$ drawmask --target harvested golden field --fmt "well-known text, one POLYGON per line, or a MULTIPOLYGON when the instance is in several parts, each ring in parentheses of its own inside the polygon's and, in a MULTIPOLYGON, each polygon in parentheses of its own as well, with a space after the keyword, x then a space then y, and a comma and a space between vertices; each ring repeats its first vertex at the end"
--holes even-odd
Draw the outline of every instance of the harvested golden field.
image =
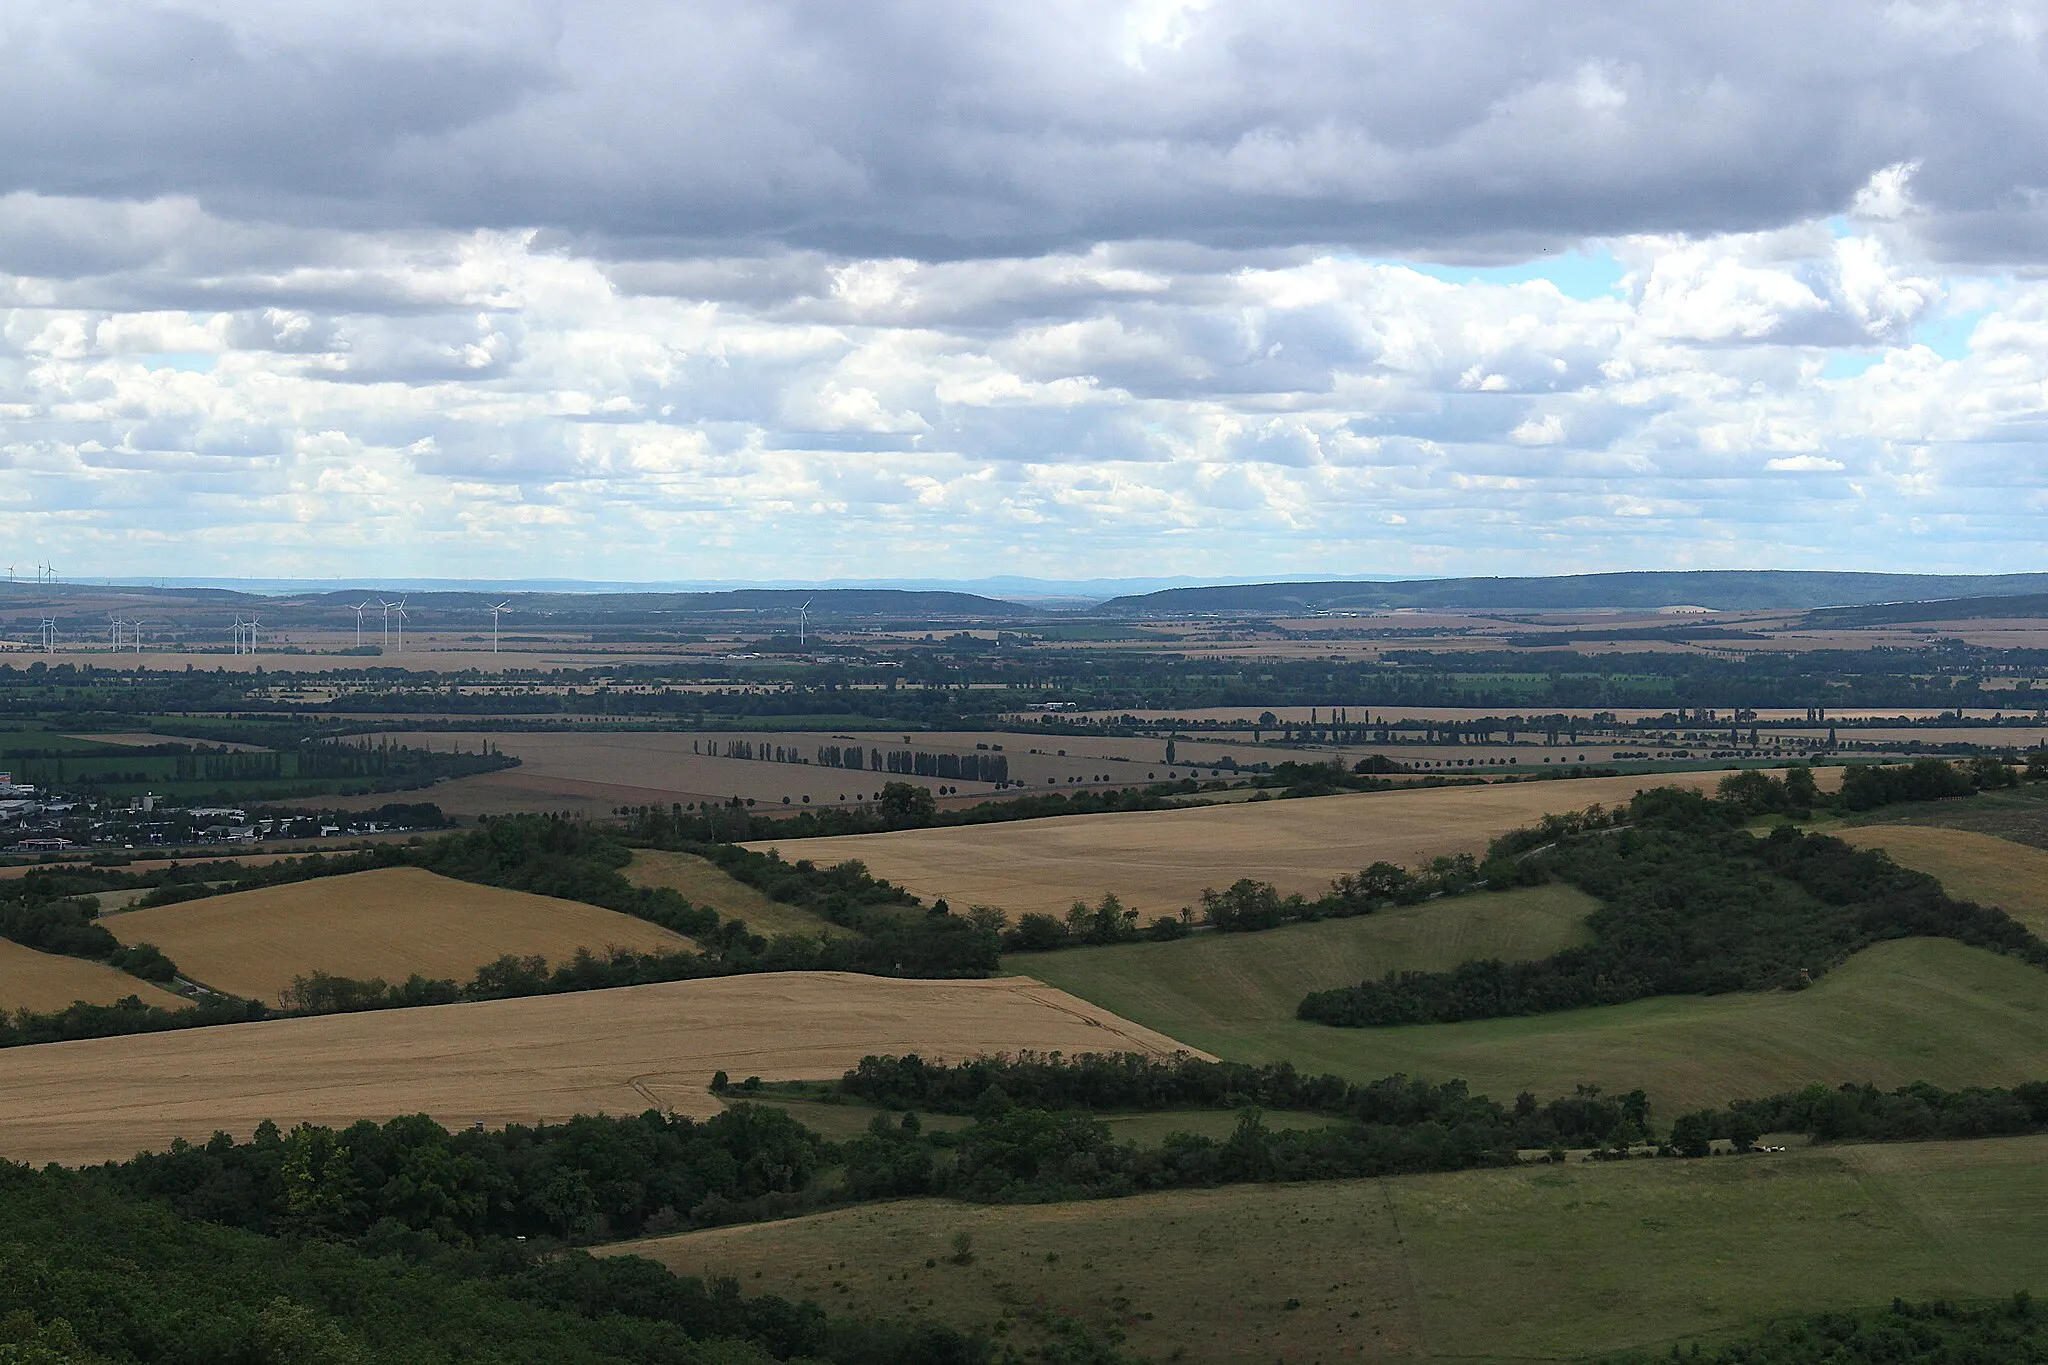
POLYGON ((41 952, 0 938, 0 1015, 24 1009, 36 1012, 58 1012, 79 1001, 105 1006, 132 994, 140 997, 145 1003, 168 1009, 188 1008, 191 1002, 114 968, 77 958, 41 952))
POLYGON ((411 974, 467 981, 478 967, 507 954, 565 960, 583 947, 599 953, 612 945, 646 951, 686 949, 690 940, 659 926, 592 905, 454 880, 415 868, 388 868, 318 879, 122 913, 101 920, 123 943, 152 942, 162 949, 188 978, 220 991, 275 1002, 296 977, 319 971, 338 976, 402 981, 411 974))
POLYGON ((1172 1054, 1177 1042, 1028 978, 939 981, 797 971, 425 1008, 338 1015, 0 1049, 0 1157, 78 1163, 122 1158, 182 1136, 202 1141, 217 1129, 245 1136, 262 1120, 335 1124, 426 1111, 447 1126, 564 1120, 578 1113, 636 1113, 652 1106, 707 1117, 721 1108, 706 1088, 715 1070, 772 1080, 835 1077, 867 1055, 913 1053, 953 1059, 1024 1050, 1172 1054))
MULTIPOLYGON (((1063 913, 1073 900, 1114 892, 1148 918, 1195 903, 1204 887, 1224 887, 1244 876, 1272 882, 1284 892, 1321 893, 1333 878, 1382 860, 1413 866, 1439 855, 1483 852, 1490 839, 1551 813, 1596 803, 1621 804, 1648 786, 1672 785, 1711 790, 1726 774, 1706 772, 1645 777, 1603 778, 1412 790, 1226 805, 1199 809, 1065 817, 791 842, 782 853, 826 865, 857 858, 873 872, 926 897, 945 896, 955 907, 989 903, 1015 914, 1033 911, 1063 913)), ((749 848, 777 847, 762 840, 749 848)))
POLYGON ((685 853, 648 849, 635 850, 632 863, 623 873, 635 886, 671 888, 694 903, 716 909, 722 917, 743 919, 751 932, 764 935, 791 934, 846 936, 851 932, 802 909, 776 901, 758 890, 739 881, 708 860, 685 853))
POLYGON ((2048 934, 2048 852, 1990 835, 1955 829, 1923 826, 1879 825, 1841 829, 1837 836, 1860 847, 1885 849, 1897 863, 1935 876, 1952 896, 2001 908, 2038 934, 2048 934))

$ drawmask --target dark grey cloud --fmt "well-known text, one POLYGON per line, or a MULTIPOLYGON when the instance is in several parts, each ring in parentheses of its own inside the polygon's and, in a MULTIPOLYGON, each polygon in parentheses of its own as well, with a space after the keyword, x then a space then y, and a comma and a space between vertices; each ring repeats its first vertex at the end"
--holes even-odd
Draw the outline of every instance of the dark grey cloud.
POLYGON ((1882 167, 1912 161, 1928 241, 1962 259, 2028 260, 2048 253, 2035 199, 2048 190, 2048 100, 2041 99, 2042 4, 1698 0, 1618 6, 1593 0, 1389 0, 1380 4, 961 3, 957 0, 765 0, 745 5, 620 0, 240 6, 171 3, 11 5, 0 45, 0 191, 121 200, 190 195, 224 218, 357 227, 544 227, 585 251, 640 258, 756 253, 769 242, 837 255, 908 254, 933 259, 1036 253, 1105 241, 1167 238, 1238 250, 1312 242, 1485 258, 1593 235, 1757 229, 1838 211, 1882 167))

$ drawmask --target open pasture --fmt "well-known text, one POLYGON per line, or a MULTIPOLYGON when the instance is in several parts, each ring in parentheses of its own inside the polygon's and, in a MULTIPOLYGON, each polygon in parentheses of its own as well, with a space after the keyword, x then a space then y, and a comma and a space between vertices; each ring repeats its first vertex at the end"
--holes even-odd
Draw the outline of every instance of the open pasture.
POLYGON ((189 1008, 191 1002, 115 968, 73 957, 41 952, 0 938, 0 1015, 26 1009, 36 1013, 60 1011, 79 1001, 107 1006, 133 994, 145 1003, 167 1009, 189 1008))
POLYGON ((1206 1361, 1426 1358, 1483 1362, 1550 1360, 1666 1343, 1783 1315, 1884 1304, 1892 1297, 1991 1297, 2048 1287, 2048 1139, 2032 1138, 1801 1150, 1768 1156, 1535 1167, 1356 1181, 1165 1192, 1077 1204, 989 1207, 914 1200, 616 1245, 604 1254, 645 1254, 682 1273, 735 1275, 746 1285, 865 1312, 921 1315, 962 1326, 991 1325, 1032 1304, 1126 1332, 1131 1350, 1154 1360, 1206 1361), (972 1264, 951 1262, 955 1234, 971 1237, 972 1264))
MULTIPOLYGON (((1148 918, 1195 903, 1204 887, 1224 887, 1244 876, 1272 882, 1284 892, 1321 893, 1333 878, 1383 860, 1414 866, 1440 854, 1483 853, 1491 839, 1554 811, 1626 802, 1645 786, 1675 785, 1712 790, 1722 773, 1690 773, 1641 778, 1602 778, 1397 791, 1227 805, 1187 810, 1121 813, 805 840, 783 849, 785 857, 806 857, 822 865, 858 858, 873 872, 928 898, 943 895, 954 905, 991 904, 1015 914, 1033 911, 1063 913, 1072 901, 1114 892, 1148 918)), ((772 839, 748 845, 759 850, 776 846, 772 839)))
POLYGON ((770 1080, 836 1077, 866 1055, 909 1053, 954 1059, 1022 1050, 1172 1054, 1181 1044, 1038 982, 1019 978, 949 981, 881 978, 841 973, 800 972, 751 975, 434 1007, 267 1021, 242 1025, 0 1049, 0 1158, 77 1163, 123 1158, 181 1136, 201 1141, 218 1129, 245 1136, 263 1119, 341 1125, 423 1111, 449 1126, 564 1120, 578 1113, 636 1113, 652 1107, 707 1117, 721 1108, 707 1088, 715 1070, 770 1080))
POLYGON ((189 978, 217 990, 275 1003, 294 978, 322 970, 330 975, 398 982, 412 974, 467 981, 478 967, 506 954, 564 960, 583 947, 599 953, 614 945, 644 952, 689 948, 689 940, 662 927, 596 906, 450 879, 416 868, 387 868, 322 878, 105 916, 102 921, 123 943, 155 942, 189 978))
POLYGON ((1257 933, 1202 933, 1181 941, 1067 949, 1049 953, 1018 953, 1006 957, 1005 968, 1053 982, 1084 998, 1113 994, 1123 1002, 1120 1010, 1207 1024, 1291 1021, 1296 1004, 1311 991, 1349 985, 1393 971, 1444 971, 1474 959, 1528 960, 1550 955, 1585 939, 1584 920, 1599 903, 1575 888, 1554 884, 1497 893, 1486 893, 1381 911, 1370 916, 1292 925, 1257 933))
POLYGON ((1837 836, 1860 847, 1884 849, 1897 863, 1935 876, 1952 896, 2002 908, 2037 934, 2048 935, 2048 851, 1981 833, 1933 826, 1871 825, 1839 829, 1837 836))
POLYGON ((1229 1060, 1292 1063, 1307 1073, 1332 1072, 1362 1081, 1396 1073, 1469 1081, 1474 1091, 1506 1102, 1523 1090, 1555 1096, 1585 1081, 1612 1091, 1644 1087, 1660 1117, 1817 1082, 1873 1082, 1888 1088, 1923 1079, 1947 1087, 2040 1080, 2048 1064, 2048 973, 2019 961, 1943 939, 1903 939, 1869 947, 1801 992, 1667 997, 1527 1017, 1352 1030, 1299 1021, 1293 1015, 1302 993, 1283 977, 1268 991, 1217 984, 1224 975, 1198 958, 1170 958, 1164 950, 1195 945, 1191 938, 1144 958, 1116 956, 1132 949, 1079 949, 1029 958, 1030 970, 1051 984, 1229 1060))
POLYGON ((685 853, 651 849, 637 849, 624 874, 634 885, 675 889, 692 902, 716 909, 722 917, 743 919, 751 932, 768 936, 791 934, 846 936, 851 932, 802 909, 771 899, 762 892, 734 878, 704 858, 685 853))

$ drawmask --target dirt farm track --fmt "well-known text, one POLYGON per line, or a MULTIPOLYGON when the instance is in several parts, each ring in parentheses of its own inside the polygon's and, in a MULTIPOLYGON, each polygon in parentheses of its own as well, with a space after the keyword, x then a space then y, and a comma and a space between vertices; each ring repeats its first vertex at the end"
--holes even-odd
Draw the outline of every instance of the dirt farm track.
POLYGON ((202 1143, 217 1129, 245 1138, 263 1120, 332 1124, 425 1111, 447 1126, 563 1120, 578 1113, 637 1113, 652 1106, 705 1117, 721 1107, 706 1089, 714 1071, 773 1080, 834 1077, 866 1055, 913 1053, 951 1058, 1025 1050, 1174 1052, 1175 1041, 1029 978, 955 981, 889 979, 837 973, 777 973, 437 1007, 282 1020, 0 1050, 0 1157, 33 1163, 119 1160, 182 1136, 202 1143))

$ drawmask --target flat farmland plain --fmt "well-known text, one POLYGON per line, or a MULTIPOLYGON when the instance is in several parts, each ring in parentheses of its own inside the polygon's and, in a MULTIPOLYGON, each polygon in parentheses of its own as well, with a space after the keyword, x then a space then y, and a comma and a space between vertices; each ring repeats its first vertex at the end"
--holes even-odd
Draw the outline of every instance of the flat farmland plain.
POLYGON ((77 1001, 108 1006, 129 995, 139 996, 145 1003, 167 1009, 189 1008, 190 1001, 114 968, 73 957, 41 952, 0 938, 0 1015, 26 1009, 35 1012, 62 1011, 77 1001))
MULTIPOLYGON (((732 1275, 764 1292, 833 1301, 855 1312, 924 1316, 963 1327, 992 1326, 1028 1303, 1126 1333, 1131 1350, 1150 1359, 1208 1362, 1419 1358, 1498 1363, 1571 1359, 1737 1329, 1758 1319, 1932 1297, 1994 1297, 2048 1287, 2048 1137, 1811 1149, 1755 1157, 1552 1166, 1290 1185, 1172 1191, 1069 1204, 984 1207, 918 1199, 614 1245, 598 1254, 642 1254, 687 1275, 732 1275), (973 1263, 952 1262, 953 1236, 971 1237, 973 1263)), ((1029 1322, 1012 1327, 1019 1345, 1032 1340, 1029 1322)))
POLYGON ((100 921, 124 943, 154 942, 185 975, 215 990, 276 1002, 295 977, 319 971, 338 976, 399 982, 412 974, 467 981, 477 968, 506 954, 565 960, 582 947, 600 953, 613 945, 643 952, 688 949, 691 941, 661 926, 592 905, 450 879, 416 868, 387 868, 317 879, 104 916, 100 921))
MULTIPOLYGON (((935 790, 944 786, 976 800, 999 794, 993 783, 829 767, 814 762, 818 748, 829 745, 972 755, 1002 751, 1014 780, 1028 790, 1068 790, 1132 785, 1191 774, 1195 768, 1233 752, 1245 762, 1257 757, 1244 745, 1191 744, 1171 770, 1164 762, 1164 739, 1068 739, 1055 735, 973 732, 888 733, 608 731, 575 732, 402 732, 391 735, 392 742, 476 751, 485 742, 520 760, 520 767, 441 783, 424 794, 454 816, 475 816, 523 810, 569 810, 600 817, 623 805, 723 802, 735 797, 754 801, 758 811, 792 808, 849 805, 872 799, 886 781, 904 781, 935 790), (756 753, 780 749, 810 762, 725 758, 722 751, 729 742, 748 742, 756 753)), ((379 795, 308 803, 325 807, 368 808, 393 798, 379 795)))
POLYGON ((715 1070, 772 1080, 835 1077, 867 1055, 908 1053, 953 1059, 1020 1050, 1172 1054, 1179 1043, 1035 981, 1019 978, 937 981, 798 971, 414 1009, 379 1011, 0 1049, 0 1157, 37 1163, 118 1160, 182 1136, 201 1142, 217 1129, 245 1136, 264 1119, 337 1125, 424 1111, 448 1126, 565 1120, 578 1113, 637 1113, 651 1107, 708 1117, 722 1107, 706 1088, 715 1070))
MULTIPOLYGON (((1148 918, 1196 903, 1204 887, 1225 887, 1243 876, 1273 882, 1284 893, 1319 894, 1333 878, 1382 860, 1413 866, 1439 855, 1483 852, 1490 839, 1556 811, 1626 802, 1646 787, 1667 785, 1711 790, 1724 773, 1685 774, 1436 788, 1225 805, 1189 810, 1121 813, 792 841, 781 852, 825 865, 858 858, 873 872, 928 898, 942 895, 955 905, 989 904, 1011 912, 1064 912, 1076 897, 1092 901, 1111 891, 1148 918)), ((759 851, 778 846, 771 840, 746 845, 759 851)))

